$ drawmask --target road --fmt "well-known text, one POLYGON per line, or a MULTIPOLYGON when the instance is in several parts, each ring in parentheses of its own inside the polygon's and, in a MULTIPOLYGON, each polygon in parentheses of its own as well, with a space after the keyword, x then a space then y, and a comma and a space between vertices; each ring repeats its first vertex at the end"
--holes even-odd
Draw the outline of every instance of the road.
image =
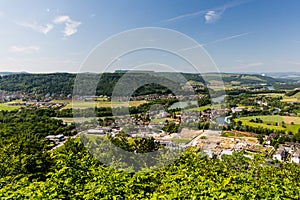
POLYGON ((186 147, 191 146, 196 146, 197 144, 197 142, 200 138, 205 132, 204 132, 200 134, 192 140, 187 144, 186 143, 186 147))
POLYGON ((65 140, 61 142, 57 145, 48 151, 50 151, 50 152, 64 145, 64 143, 69 139, 67 138, 72 138, 73 139, 77 137, 81 134, 85 132, 83 131, 81 132, 80 132, 73 136, 69 137, 65 136, 65 140))

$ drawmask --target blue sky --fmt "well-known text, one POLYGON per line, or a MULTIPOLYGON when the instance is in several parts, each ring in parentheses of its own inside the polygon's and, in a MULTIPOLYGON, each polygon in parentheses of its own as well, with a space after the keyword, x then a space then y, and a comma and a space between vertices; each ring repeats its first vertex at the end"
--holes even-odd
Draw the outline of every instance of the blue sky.
MULTIPOLYGON (((111 36, 130 29, 146 27, 161 27, 176 30, 192 38, 202 45, 217 65, 220 71, 227 72, 276 72, 299 71, 300 65, 300 0, 238 0, 234 1, 222 0, 134 0, 62 1, 55 0, 35 1, 22 1, 8 0, 1 1, 0 12, 1 35, 0 56, 0 71, 56 72, 78 72, 82 63, 92 49, 100 43, 111 36)), ((122 69, 130 68, 135 64, 135 56, 129 56, 117 65, 122 69)), ((185 71, 186 68, 182 62, 178 70, 185 71)))

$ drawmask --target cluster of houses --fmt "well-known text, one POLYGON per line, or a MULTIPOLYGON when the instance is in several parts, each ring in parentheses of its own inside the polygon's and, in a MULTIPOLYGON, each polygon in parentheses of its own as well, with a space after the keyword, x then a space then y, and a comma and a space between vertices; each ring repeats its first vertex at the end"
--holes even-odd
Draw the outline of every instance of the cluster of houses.
POLYGON ((61 108, 66 106, 68 104, 64 102, 26 102, 25 106, 26 105, 27 106, 31 106, 39 108, 61 108))
POLYGON ((102 136, 109 133, 116 133, 120 130, 119 129, 108 127, 98 127, 94 129, 89 129, 87 132, 87 134, 98 135, 102 136))
POLYGON ((44 138, 48 141, 48 142, 53 144, 55 145, 59 144, 59 143, 64 141, 65 140, 65 136, 62 134, 58 134, 60 135, 49 135, 44 138))
POLYGON ((283 144, 285 145, 281 145, 274 153, 273 156, 273 160, 284 161, 290 161, 295 163, 300 164, 300 150, 299 146, 295 145, 283 144))
POLYGON ((26 95, 23 94, 19 92, 12 92, 0 90, 0 101, 1 103, 8 102, 19 99, 25 98, 26 95))
POLYGON ((203 152, 212 158, 217 157, 222 157, 222 155, 232 155, 234 151, 235 152, 240 152, 244 150, 250 152, 257 152, 261 150, 261 148, 256 140, 246 137, 237 138, 233 137, 223 137, 220 132, 221 131, 216 131, 208 130, 201 134, 201 136, 194 142, 193 146, 197 146, 203 149, 203 152))
POLYGON ((67 95, 61 94, 58 95, 53 93, 53 94, 48 93, 44 95, 32 93, 24 93, 19 91, 15 91, 11 92, 12 91, 6 91, 0 90, 0 102, 4 103, 5 102, 9 102, 15 100, 21 100, 35 102, 49 102, 55 99, 59 100, 60 99, 71 99, 72 95, 70 94, 67 95))

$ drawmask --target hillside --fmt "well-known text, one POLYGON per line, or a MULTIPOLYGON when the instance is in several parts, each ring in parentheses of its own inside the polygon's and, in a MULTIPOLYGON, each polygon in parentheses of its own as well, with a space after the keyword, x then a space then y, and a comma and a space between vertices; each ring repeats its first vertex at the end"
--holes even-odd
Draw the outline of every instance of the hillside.
MULTIPOLYGON (((62 94, 64 96, 73 93, 73 86, 76 78, 76 74, 64 73, 40 74, 12 74, 6 73, 6 76, 0 76, 0 90, 9 91, 17 91, 44 95, 49 93, 50 94, 58 95, 62 94)), ((225 85, 259 85, 263 84, 268 85, 272 85, 279 81, 275 79, 267 76, 243 74, 233 74, 223 73, 222 78, 225 85)), ((115 85, 124 74, 125 73, 106 73, 103 74, 99 83, 97 91, 98 95, 106 95, 110 96, 115 85)), ((192 81, 195 83, 204 83, 203 77, 207 80, 209 85, 223 85, 219 78, 219 74, 210 73, 202 75, 195 74, 181 73, 188 81, 192 81)), ((165 88, 156 85, 155 87, 151 86, 148 86, 139 90, 136 95, 141 95, 164 91, 166 93, 170 93, 170 91, 165 90, 165 88)), ((149 80, 151 74, 134 73, 129 75, 132 81, 145 80, 149 80)), ((165 77, 174 75, 171 73, 163 73, 165 77)), ((96 74, 87 74, 88 77, 95 78, 96 74)), ((165 82, 166 80, 163 76, 159 82, 165 82)))

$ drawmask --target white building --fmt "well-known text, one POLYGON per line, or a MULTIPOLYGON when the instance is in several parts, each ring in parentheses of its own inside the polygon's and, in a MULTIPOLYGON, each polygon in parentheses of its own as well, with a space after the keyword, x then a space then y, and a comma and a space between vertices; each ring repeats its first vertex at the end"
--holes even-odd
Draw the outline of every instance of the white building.
POLYGON ((280 161, 284 161, 284 159, 285 159, 287 155, 287 151, 283 148, 281 148, 277 150, 273 156, 273 159, 276 160, 280 161))
POLYGON ((300 150, 297 150, 297 151, 293 153, 291 157, 291 161, 295 163, 300 164, 300 150))

